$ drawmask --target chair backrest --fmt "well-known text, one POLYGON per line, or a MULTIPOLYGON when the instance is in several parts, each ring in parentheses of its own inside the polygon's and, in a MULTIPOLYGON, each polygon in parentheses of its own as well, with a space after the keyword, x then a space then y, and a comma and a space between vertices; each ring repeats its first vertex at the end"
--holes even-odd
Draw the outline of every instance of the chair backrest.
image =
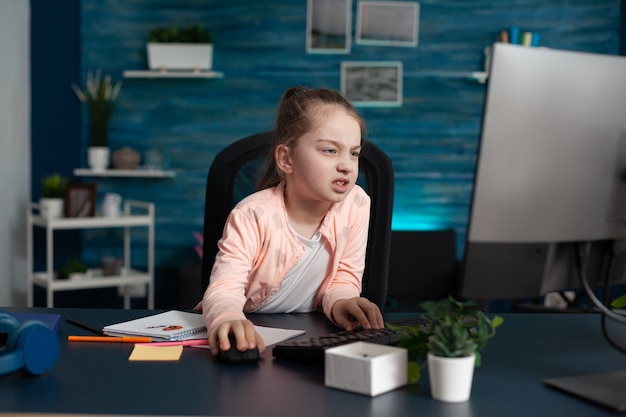
MULTIPOLYGON (((205 198, 204 235, 201 284, 203 293, 208 285, 211 271, 218 250, 217 243, 222 236, 224 224, 230 212, 237 202, 254 191, 256 183, 260 175, 260 168, 264 165, 271 146, 272 132, 264 132, 240 139, 226 147, 216 155, 208 174, 205 198)), ((360 154, 359 183, 371 197, 371 213, 364 274, 362 295, 378 305, 382 309, 386 300, 391 236, 391 222, 393 205, 394 185, 393 167, 390 159, 382 150, 370 142, 366 142, 360 154)))

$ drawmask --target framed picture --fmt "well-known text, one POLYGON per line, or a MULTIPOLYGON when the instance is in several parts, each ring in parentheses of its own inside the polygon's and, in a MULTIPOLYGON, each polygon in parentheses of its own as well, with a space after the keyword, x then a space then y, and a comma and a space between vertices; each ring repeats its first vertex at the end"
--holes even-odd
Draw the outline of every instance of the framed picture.
POLYGON ((352 0, 307 0, 306 50, 309 53, 346 54, 350 52, 351 40, 352 0))
POLYGON ((66 190, 64 208, 65 206, 65 216, 73 218, 82 217, 91 217, 95 216, 96 208, 96 184, 70 183, 66 190))
POLYGON ((396 61, 374 61, 370 62, 341 62, 341 92, 354 106, 369 107, 402 106, 403 98, 402 88, 403 84, 402 62, 396 61))
POLYGON ((357 10, 356 39, 356 44, 382 45, 412 47, 418 46, 419 11, 419 2, 391 1, 359 1, 357 10))

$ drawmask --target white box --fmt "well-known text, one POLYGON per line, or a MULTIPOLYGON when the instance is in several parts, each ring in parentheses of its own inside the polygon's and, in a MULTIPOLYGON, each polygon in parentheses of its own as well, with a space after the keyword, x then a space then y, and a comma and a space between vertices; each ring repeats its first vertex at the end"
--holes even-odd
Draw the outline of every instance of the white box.
POLYGON ((325 385, 331 387, 367 395, 374 396, 387 392, 407 384, 407 377, 408 355, 406 349, 385 345, 362 342, 356 342, 325 350, 325 385))

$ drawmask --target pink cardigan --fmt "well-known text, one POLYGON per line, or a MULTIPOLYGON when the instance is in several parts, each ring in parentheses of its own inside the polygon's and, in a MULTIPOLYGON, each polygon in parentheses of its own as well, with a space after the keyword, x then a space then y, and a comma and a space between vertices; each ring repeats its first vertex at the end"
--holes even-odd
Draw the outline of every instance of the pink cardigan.
MULTIPOLYGON (((290 229, 284 201, 284 184, 275 187, 257 192, 247 197, 237 204, 228 217, 222 237, 218 244, 219 250, 211 273, 210 284, 203 297, 202 308, 205 323, 209 329, 225 321, 245 319, 244 312, 251 313, 265 304, 278 290, 287 273, 298 261, 305 249, 290 229)), ((317 305, 332 322, 331 311, 335 301, 360 296, 368 232, 370 209, 370 198, 360 186, 356 185, 342 202, 332 205, 320 228, 321 235, 330 243, 332 267, 328 275, 324 277, 316 301, 317 305)))

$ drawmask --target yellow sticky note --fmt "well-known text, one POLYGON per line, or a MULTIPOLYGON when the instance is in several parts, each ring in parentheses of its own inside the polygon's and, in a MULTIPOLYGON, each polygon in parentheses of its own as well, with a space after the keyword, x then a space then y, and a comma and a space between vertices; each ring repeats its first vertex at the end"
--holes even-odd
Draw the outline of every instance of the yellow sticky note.
POLYGON ((129 357, 129 361, 178 361, 182 353, 183 349, 183 345, 175 346, 161 346, 135 345, 135 346, 129 357))

